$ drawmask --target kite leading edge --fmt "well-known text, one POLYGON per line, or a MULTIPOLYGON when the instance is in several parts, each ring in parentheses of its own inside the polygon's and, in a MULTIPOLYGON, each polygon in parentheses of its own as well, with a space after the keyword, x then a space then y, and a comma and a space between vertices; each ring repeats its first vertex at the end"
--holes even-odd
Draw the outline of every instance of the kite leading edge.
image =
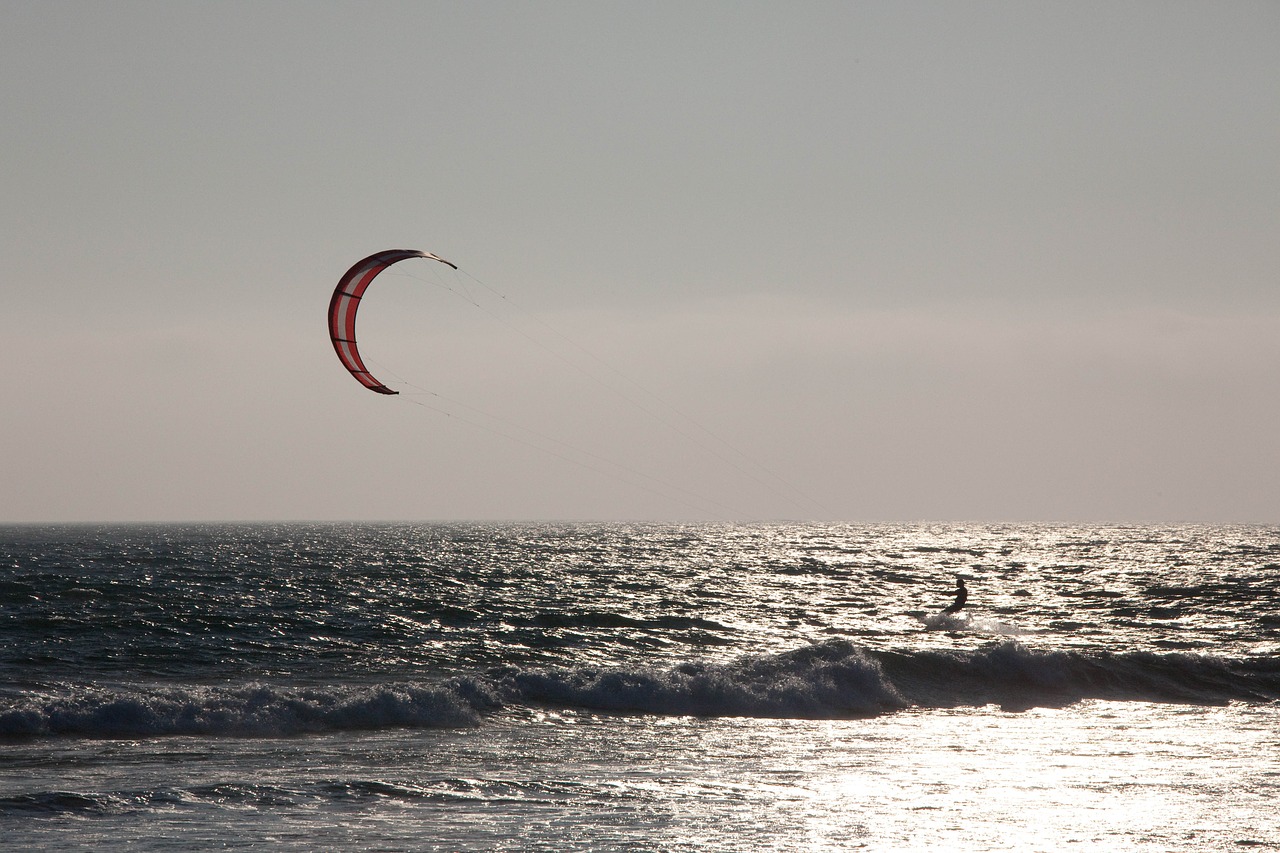
POLYGON ((456 269, 456 265, 431 253, 406 249, 392 249, 375 253, 352 266, 340 280, 332 296, 328 311, 328 326, 332 343, 343 366, 364 386, 378 393, 393 395, 398 393, 383 384, 369 373, 358 352, 355 334, 355 323, 358 307, 367 287, 386 268, 400 261, 412 258, 422 258, 437 261, 456 269))

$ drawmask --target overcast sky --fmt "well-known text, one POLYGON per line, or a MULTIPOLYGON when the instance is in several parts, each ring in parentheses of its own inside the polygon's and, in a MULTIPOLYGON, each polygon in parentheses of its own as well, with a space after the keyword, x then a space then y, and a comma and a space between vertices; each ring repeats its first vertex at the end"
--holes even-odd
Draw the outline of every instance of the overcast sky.
POLYGON ((456 2, 8 2, 0 35, 0 206, 6 316, 0 389, 0 521, 387 519, 755 519, 1280 522, 1280 4, 1273 2, 456 2), (414 261, 370 288, 358 329, 376 375, 406 393, 391 398, 366 391, 338 364, 322 322, 334 284, 358 258, 392 246, 430 250, 460 265, 461 276, 414 261))

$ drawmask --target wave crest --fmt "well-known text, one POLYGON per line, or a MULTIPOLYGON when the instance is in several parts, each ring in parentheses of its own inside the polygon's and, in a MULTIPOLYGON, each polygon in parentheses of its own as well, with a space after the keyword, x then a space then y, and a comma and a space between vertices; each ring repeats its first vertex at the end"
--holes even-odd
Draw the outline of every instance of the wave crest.
POLYGON ((274 686, 137 688, 116 690, 64 687, 52 692, 28 692, 0 700, 0 738, 56 736, 125 737, 176 735, 229 736, 284 736, 312 732, 399 727, 452 727, 477 725, 489 713, 505 707, 536 705, 615 712, 714 717, 740 716, 806 719, 834 719, 872 716, 911 707, 942 708, 996 704, 1010 710, 1064 706, 1087 699, 1220 705, 1230 702, 1271 702, 1280 700, 1280 658, 1231 659, 1185 653, 1040 651, 1009 640, 970 650, 873 651, 841 638, 772 655, 750 655, 727 663, 689 662, 668 668, 638 666, 507 669, 429 684, 411 683, 323 688, 274 686))
POLYGON ((812 646, 776 655, 747 657, 728 664, 689 662, 670 669, 578 668, 515 673, 508 678, 509 689, 525 701, 603 710, 680 715, 827 718, 866 716, 902 708, 907 704, 890 683, 876 660, 846 641, 812 646))
POLYGON ((58 696, 29 694, 0 711, 0 736, 16 737, 59 735, 113 737, 168 735, 204 735, 271 736, 335 730, 411 726, 424 727, 473 725, 479 722, 481 711, 498 706, 499 700, 483 685, 463 678, 447 683, 428 685, 407 684, 336 688, 285 688, 256 684, 239 687, 198 687, 122 690, 89 689, 58 696))

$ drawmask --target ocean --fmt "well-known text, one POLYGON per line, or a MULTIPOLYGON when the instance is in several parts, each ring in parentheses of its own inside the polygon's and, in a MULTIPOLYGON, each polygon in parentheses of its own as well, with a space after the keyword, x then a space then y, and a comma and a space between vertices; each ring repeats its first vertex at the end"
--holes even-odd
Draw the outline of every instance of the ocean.
POLYGON ((403 524, 2 526, 0 540, 0 847, 47 850, 261 849, 502 851, 1191 850, 1280 849, 1280 528, 1259 526, 698 524, 403 524), (968 607, 944 617, 958 575, 968 583, 968 607))

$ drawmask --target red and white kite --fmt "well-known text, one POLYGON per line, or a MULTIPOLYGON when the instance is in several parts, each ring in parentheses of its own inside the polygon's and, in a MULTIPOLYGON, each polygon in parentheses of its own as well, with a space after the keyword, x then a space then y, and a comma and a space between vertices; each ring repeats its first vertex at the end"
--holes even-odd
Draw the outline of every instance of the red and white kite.
POLYGON ((391 395, 399 393, 390 389, 371 375, 363 363, 356 346, 355 323, 358 307, 366 289, 379 274, 388 267, 405 259, 422 258, 437 261, 456 269, 456 265, 431 253, 405 249, 392 249, 376 253, 354 264, 340 280, 332 296, 328 311, 328 326, 333 345, 341 362, 362 385, 376 392, 391 395))

